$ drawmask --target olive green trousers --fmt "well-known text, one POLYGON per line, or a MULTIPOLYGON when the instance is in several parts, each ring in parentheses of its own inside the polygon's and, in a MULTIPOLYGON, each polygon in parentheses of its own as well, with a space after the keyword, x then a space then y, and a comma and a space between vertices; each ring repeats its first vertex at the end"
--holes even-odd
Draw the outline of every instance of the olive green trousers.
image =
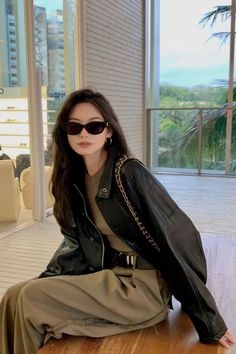
POLYGON ((60 338, 63 333, 80 336, 101 337, 151 326, 167 318, 170 295, 165 283, 155 270, 143 270, 139 269, 129 270, 120 268, 115 271, 106 269, 92 274, 76 276, 59 276, 47 278, 34 279, 14 285, 8 289, 2 299, 0 306, 0 354, 35 354, 39 348, 45 344, 50 337, 60 338))

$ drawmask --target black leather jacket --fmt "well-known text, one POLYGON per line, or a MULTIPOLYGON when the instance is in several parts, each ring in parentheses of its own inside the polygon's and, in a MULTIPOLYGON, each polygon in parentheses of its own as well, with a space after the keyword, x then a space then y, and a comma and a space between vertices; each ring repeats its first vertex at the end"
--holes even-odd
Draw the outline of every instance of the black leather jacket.
MULTIPOLYGON (((160 271, 168 283, 175 298, 181 302, 183 308, 189 315, 199 335, 201 343, 215 342, 222 337, 227 329, 213 298, 206 286, 206 263, 200 237, 198 232, 189 218, 175 203, 165 189, 151 173, 140 163, 136 160, 129 160, 121 167, 121 175, 124 186, 135 209, 160 249, 154 248, 141 233, 134 219, 131 215, 116 183, 114 174, 116 162, 118 158, 115 153, 111 152, 106 163, 96 198, 97 204, 105 220, 114 233, 135 251, 160 271)), ((73 231, 68 232, 61 230, 65 237, 46 269, 40 276, 41 277, 69 274, 85 274, 98 271, 104 268, 104 255, 105 249, 104 238, 91 219, 84 188, 81 182, 75 181, 72 186, 73 212, 74 220, 73 231)))

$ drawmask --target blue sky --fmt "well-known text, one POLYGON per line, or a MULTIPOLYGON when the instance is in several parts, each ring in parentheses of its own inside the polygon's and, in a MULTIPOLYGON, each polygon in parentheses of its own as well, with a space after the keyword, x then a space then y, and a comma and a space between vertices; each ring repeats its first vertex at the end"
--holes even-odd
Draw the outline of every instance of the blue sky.
MULTIPOLYGON (((208 40, 213 32, 230 31, 230 21, 223 23, 219 20, 213 28, 209 25, 202 27, 199 22, 204 14, 212 10, 216 5, 230 5, 232 0, 160 0, 160 81, 176 85, 188 86, 213 83, 217 79, 228 79, 229 55, 229 43, 222 45, 216 39, 208 40)), ((46 7, 48 16, 53 11, 63 8, 63 0, 34 0, 34 4, 46 7)))
POLYGON ((46 8, 47 10, 47 16, 49 16, 50 12, 52 12, 58 9, 63 9, 63 0, 34 0, 34 5, 42 6, 46 8))
POLYGON ((229 43, 222 45, 215 39, 208 40, 213 32, 230 31, 230 21, 224 22, 218 21, 214 27, 207 25, 203 27, 199 23, 203 15, 208 12, 213 10, 216 5, 230 5, 231 1, 227 0, 180 0, 176 1, 170 0, 161 0, 160 41, 160 82, 168 82, 174 85, 188 86, 213 83, 215 79, 228 79, 229 51, 229 43))

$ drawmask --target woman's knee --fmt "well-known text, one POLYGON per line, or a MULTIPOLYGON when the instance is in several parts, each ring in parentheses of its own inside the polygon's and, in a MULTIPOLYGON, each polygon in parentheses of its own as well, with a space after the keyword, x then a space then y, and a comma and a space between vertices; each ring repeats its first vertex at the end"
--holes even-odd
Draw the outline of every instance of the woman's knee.
POLYGON ((35 278, 37 279, 33 279, 25 284, 25 285, 21 290, 19 296, 20 301, 27 302, 29 305, 29 303, 34 306, 35 304, 39 303, 44 302, 48 296, 48 290, 50 282, 50 279, 46 278, 35 278))
POLYGON ((18 283, 11 286, 7 289, 3 296, 2 301, 7 301, 17 302, 17 300, 22 289, 28 282, 29 281, 25 281, 18 283))

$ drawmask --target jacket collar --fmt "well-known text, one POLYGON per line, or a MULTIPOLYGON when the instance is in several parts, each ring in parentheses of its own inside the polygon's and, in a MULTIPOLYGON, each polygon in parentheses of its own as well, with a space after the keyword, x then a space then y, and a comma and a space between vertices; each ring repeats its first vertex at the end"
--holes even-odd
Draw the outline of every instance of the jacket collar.
POLYGON ((115 150, 111 148, 109 151, 108 158, 107 158, 101 178, 98 190, 97 196, 101 198, 109 198, 111 189, 112 179, 113 172, 114 168, 114 165, 116 160, 117 152, 113 151, 115 150))

